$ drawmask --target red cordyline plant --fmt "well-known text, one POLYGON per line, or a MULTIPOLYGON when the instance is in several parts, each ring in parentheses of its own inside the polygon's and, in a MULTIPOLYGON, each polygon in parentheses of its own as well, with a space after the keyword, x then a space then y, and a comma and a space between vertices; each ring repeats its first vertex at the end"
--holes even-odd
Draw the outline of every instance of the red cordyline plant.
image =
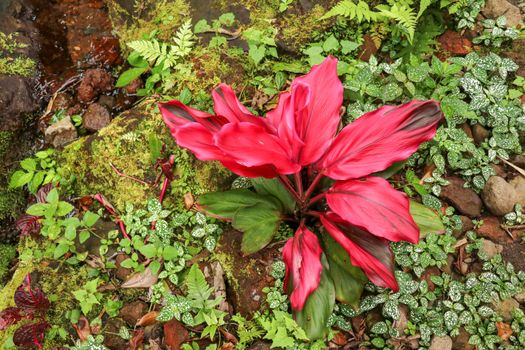
POLYGON ((343 100, 343 88, 336 72, 337 59, 329 57, 322 64, 314 66, 308 74, 295 78, 289 91, 280 93, 278 106, 266 114, 265 118, 256 116, 240 103, 229 86, 221 84, 212 91, 215 115, 193 109, 176 100, 160 104, 161 113, 178 145, 188 149, 200 160, 217 160, 237 175, 253 178, 255 192, 245 189, 206 194, 199 199, 199 206, 211 215, 232 221, 234 227, 244 232, 242 246, 244 253, 251 253, 269 244, 281 220, 295 220, 297 229, 294 236, 284 244, 283 256, 286 266, 285 289, 289 294, 296 319, 312 338, 322 336, 335 299, 357 305, 365 280, 363 273, 376 285, 397 290, 398 286, 394 276, 393 255, 388 242, 406 241, 417 244, 420 230, 409 213, 409 199, 404 193, 394 190, 384 178, 374 175, 407 158, 417 150, 419 145, 433 137, 442 114, 436 101, 414 101, 398 106, 385 106, 365 114, 338 132, 341 121, 340 111, 343 100))

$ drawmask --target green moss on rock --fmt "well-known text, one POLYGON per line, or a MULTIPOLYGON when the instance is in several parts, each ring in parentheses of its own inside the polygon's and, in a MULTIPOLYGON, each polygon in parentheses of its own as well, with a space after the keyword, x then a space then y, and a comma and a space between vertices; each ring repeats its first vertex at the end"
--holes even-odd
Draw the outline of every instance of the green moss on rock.
POLYGON ((16 247, 12 245, 4 244, 0 244, 0 286, 2 286, 4 281, 8 274, 10 264, 15 257, 16 255, 16 247))
POLYGON ((167 197, 177 205, 183 206, 183 196, 187 191, 195 195, 221 188, 229 181, 232 174, 216 162, 200 162, 186 151, 176 146, 158 111, 153 106, 155 102, 150 100, 139 106, 126 112, 114 119, 110 125, 93 135, 80 139, 66 147, 58 157, 58 162, 61 166, 62 175, 66 177, 72 176, 76 178, 73 190, 79 196, 101 193, 119 210, 124 209, 127 202, 140 206, 144 205, 148 198, 159 196, 160 186, 154 188, 118 174, 115 169, 124 174, 146 181, 153 182, 158 173, 151 161, 148 139, 150 134, 156 135, 170 153, 175 155, 175 179, 172 183, 172 195, 167 197))

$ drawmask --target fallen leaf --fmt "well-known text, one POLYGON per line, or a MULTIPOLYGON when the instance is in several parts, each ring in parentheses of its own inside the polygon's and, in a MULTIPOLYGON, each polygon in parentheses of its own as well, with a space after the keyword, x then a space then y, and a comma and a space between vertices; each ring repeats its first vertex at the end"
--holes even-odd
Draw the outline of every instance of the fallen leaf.
POLYGON ((81 342, 87 341, 87 337, 91 334, 90 324, 89 326, 89 321, 85 316, 81 316, 78 321, 76 325, 75 323, 73 326, 76 331, 81 342))
POLYGON ((233 350, 234 348, 234 344, 230 342, 223 344, 220 348, 220 350, 233 350))
POLYGON ((189 334, 185 327, 176 319, 172 319, 172 320, 164 324, 164 344, 168 346, 170 350, 180 350, 181 344, 189 339, 189 334))
POLYGON ((129 346, 127 350, 135 350, 142 349, 144 348, 143 344, 144 334, 144 330, 140 329, 135 331, 134 332, 132 337, 130 340, 129 346))
POLYGON ((149 267, 142 272, 131 275, 121 286, 123 288, 148 288, 157 283, 158 275, 153 273, 149 267))
POLYGON ((506 323, 502 322, 496 322, 496 326, 498 334, 498 335, 502 340, 506 341, 513 333, 513 332, 510 325, 506 323))
POLYGON ((193 195, 189 192, 184 195, 184 200, 185 208, 189 210, 190 209, 192 208, 195 202, 193 195))
POLYGON ((150 350, 162 350, 160 345, 156 340, 150 339, 149 338, 149 342, 150 350))
POLYGON ((342 332, 339 332, 335 334, 333 340, 332 338, 332 342, 339 346, 343 346, 347 344, 348 341, 347 340, 345 336, 342 332))
POLYGON ((148 326, 153 324, 157 322, 156 317, 157 319, 158 313, 157 311, 150 311, 139 319, 136 324, 136 326, 148 326))

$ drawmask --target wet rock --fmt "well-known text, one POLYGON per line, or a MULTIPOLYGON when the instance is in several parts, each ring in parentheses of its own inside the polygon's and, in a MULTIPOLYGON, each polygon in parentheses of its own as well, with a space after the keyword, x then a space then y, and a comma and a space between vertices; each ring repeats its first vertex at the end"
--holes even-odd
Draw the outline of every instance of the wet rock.
POLYGON ((452 339, 448 336, 434 336, 432 339, 430 346, 427 350, 451 350, 453 345, 452 339))
POLYGON ((498 315, 502 317, 504 321, 511 321, 512 319, 512 311, 517 308, 519 308, 519 304, 514 298, 510 298, 502 301, 498 301, 494 303, 493 304, 498 315))
POLYGON ((216 258, 221 264, 224 269, 227 285, 227 293, 235 311, 245 316, 252 316, 255 311, 260 311, 264 306, 265 295, 261 290, 269 285, 273 282, 267 278, 271 264, 276 259, 280 256, 279 250, 274 248, 260 250, 260 251, 249 256, 244 256, 241 251, 240 245, 242 238, 242 233, 235 230, 227 230, 222 235, 217 248, 216 258))
POLYGON ((522 205, 525 205, 525 179, 523 176, 519 175, 518 176, 514 178, 509 182, 513 187, 515 191, 516 197, 516 202, 522 205))
POLYGON ((58 93, 52 104, 51 112, 56 112, 62 110, 66 110, 70 107, 71 107, 73 103, 73 99, 72 98, 69 94, 65 92, 58 93))
POLYGON ((463 187, 465 182, 461 179, 456 177, 449 177, 445 178, 451 183, 443 187, 440 196, 443 199, 448 202, 458 210, 462 214, 472 218, 477 217, 481 214, 482 203, 478 195, 472 189, 463 187))
POLYGON ((484 8, 482 12, 484 16, 495 19, 500 16, 505 16, 507 21, 506 23, 507 27, 512 27, 516 26, 520 24, 522 20, 521 13, 518 7, 505 0, 487 0, 484 8))
POLYGON ((512 211, 517 200, 517 198, 514 187, 499 176, 491 176, 487 182, 482 192, 483 201, 491 213, 498 216, 502 216, 512 211))
POLYGON ((143 87, 143 82, 141 78, 138 78, 134 80, 124 88, 128 94, 136 94, 138 89, 139 89, 143 87))
POLYGON ((486 239, 482 239, 482 242, 481 251, 485 253, 486 256, 490 259, 492 258, 503 251, 503 246, 499 244, 495 244, 495 243, 491 241, 486 239))
POLYGON ((24 117, 36 111, 39 107, 38 102, 34 97, 35 94, 33 92, 34 82, 26 78, 18 76, 2 76, 0 78, 0 130, 5 131, 16 131, 20 129, 24 126, 24 117))
POLYGON ((57 148, 62 147, 67 144, 75 140, 78 136, 77 131, 74 125, 73 125, 69 116, 66 116, 61 120, 54 124, 48 127, 45 131, 45 136, 46 142, 52 145, 57 148))
POLYGON ((469 124, 465 122, 460 125, 461 128, 469 138, 474 139, 472 131, 472 129, 469 124))
POLYGON ((476 124, 472 126, 472 132, 474 140, 478 145, 485 141, 490 135, 489 131, 479 124, 476 124))
POLYGON ((116 260, 115 265, 116 263, 115 276, 122 281, 125 281, 133 272, 133 270, 128 268, 122 267, 121 264, 123 261, 129 258, 130 257, 124 254, 118 254, 115 259, 116 260))
POLYGON ((248 348, 248 350, 270 350, 271 348, 271 343, 264 341, 259 341, 261 340, 257 341, 248 348))
POLYGON ((95 69, 90 69, 86 71, 78 89, 78 99, 82 102, 90 102, 101 93, 111 91, 113 87, 113 78, 109 73, 102 69, 97 68, 95 69))
POLYGON ((477 230, 477 234, 481 237, 486 238, 496 243, 501 244, 508 243, 512 241, 512 240, 504 230, 500 226, 499 218, 491 216, 482 217, 482 222, 481 226, 477 230))
POLYGON ((148 306, 145 302, 139 301, 135 301, 128 304, 125 304, 120 311, 119 315, 129 326, 133 327, 142 316, 146 314, 148 310, 148 306))
POLYGON ((87 130, 92 131, 97 131, 105 127, 109 124, 111 120, 111 116, 107 108, 100 104, 96 103, 91 103, 83 116, 83 125, 87 130))
POLYGON ((464 37, 459 33, 449 30, 448 30, 438 38, 440 45, 441 49, 453 55, 457 55, 462 56, 467 54, 472 51, 472 42, 468 39, 464 37))

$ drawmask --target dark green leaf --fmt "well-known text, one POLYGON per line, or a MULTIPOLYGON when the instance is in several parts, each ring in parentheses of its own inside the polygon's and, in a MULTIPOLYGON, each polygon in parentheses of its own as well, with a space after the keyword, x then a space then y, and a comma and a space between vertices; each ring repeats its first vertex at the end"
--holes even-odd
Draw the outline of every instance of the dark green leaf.
POLYGON ((305 331, 310 340, 316 340, 324 337, 328 331, 327 324, 329 318, 332 313, 335 303, 335 288, 326 268, 327 264, 326 258, 322 256, 323 268, 320 283, 316 290, 311 293, 306 302, 304 308, 300 311, 294 313, 295 319, 299 326, 301 326, 305 331))
POLYGON ((414 220, 419 227, 420 228, 421 238, 423 238, 429 233, 442 233, 446 230, 439 216, 436 212, 422 204, 411 200, 410 203, 410 212, 414 220))
POLYGON ((265 203, 274 206, 277 210, 279 207, 278 201, 274 198, 257 194, 247 189, 235 189, 230 191, 220 192, 213 192, 205 194, 199 197, 198 204, 205 212, 211 215, 227 219, 232 219, 235 214, 240 208, 252 206, 258 203, 265 203))
POLYGON ((277 231, 281 220, 280 213, 275 207, 265 203, 258 203, 252 206, 239 209, 234 215, 232 223, 233 227, 243 232, 243 237, 241 246, 241 250, 246 254, 251 254, 263 248, 270 242, 277 231))
POLYGON ((261 177, 251 179, 253 185, 257 193, 264 195, 270 195, 278 198, 287 213, 292 213, 295 209, 296 202, 293 197, 277 179, 268 179, 261 177))
POLYGON ((148 67, 145 67, 141 68, 132 68, 127 70, 120 75, 115 85, 118 88, 123 87, 128 85, 133 81, 138 78, 149 69, 148 67))
POLYGON ((372 174, 375 176, 378 176, 383 178, 386 179, 390 178, 392 176, 402 169, 406 162, 407 161, 401 161, 393 164, 389 167, 383 171, 372 174))

